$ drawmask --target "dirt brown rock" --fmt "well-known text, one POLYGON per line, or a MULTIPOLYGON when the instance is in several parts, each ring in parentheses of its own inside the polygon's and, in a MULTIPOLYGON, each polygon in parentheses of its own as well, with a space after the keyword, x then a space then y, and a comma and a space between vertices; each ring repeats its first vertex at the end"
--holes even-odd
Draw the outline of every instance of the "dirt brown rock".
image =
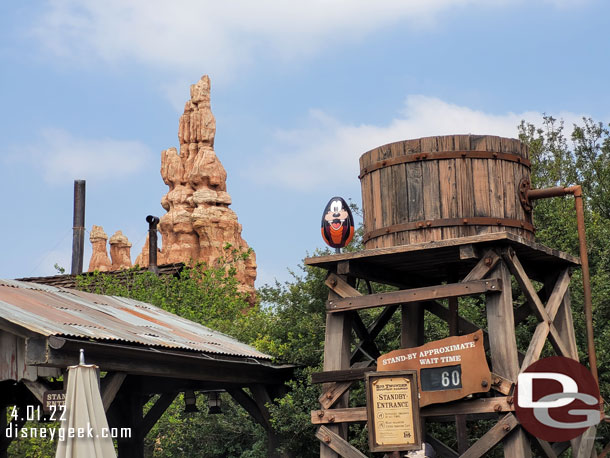
MULTIPOLYGON (((162 248, 157 254, 158 265, 179 262, 188 263, 201 261, 213 265, 228 254, 225 247, 229 245, 240 252, 249 251, 249 246, 241 236, 242 228, 235 213, 229 206, 232 201, 226 189, 227 173, 214 150, 216 123, 210 104, 210 81, 208 76, 203 76, 199 82, 190 86, 190 98, 179 121, 178 136, 181 149, 170 148, 161 152, 161 177, 170 190, 160 201, 167 213, 160 218, 159 227, 162 238, 162 248)), ((131 245, 120 230, 110 238, 112 263, 108 270, 131 268, 130 251, 131 245)), ((256 262, 253 250, 248 258, 238 260, 236 266, 238 280, 242 286, 241 290, 254 297, 254 284, 256 277, 256 262)), ((148 237, 142 250, 136 259, 136 264, 142 267, 148 266, 148 237)), ((107 264, 99 253, 94 264, 92 256, 90 269, 107 264)), ((105 238, 102 249, 97 237, 98 248, 94 248, 94 253, 105 252, 105 238)))
POLYGON ((115 232, 109 241, 110 245, 110 254, 112 261, 112 270, 128 269, 132 267, 130 251, 132 245, 127 238, 120 230, 115 232))
MULTIPOLYGON (((174 147, 161 152, 161 177, 170 190, 161 200, 161 205, 168 212, 160 218, 159 229, 162 236, 162 248, 158 256, 158 264, 178 262, 202 261, 212 265, 226 254, 224 247, 228 245, 243 252, 250 248, 241 236, 242 228, 234 211, 229 208, 231 198, 226 189, 227 172, 213 150, 216 124, 210 105, 210 81, 208 76, 203 76, 200 81, 190 87, 190 96, 179 122, 178 137, 180 144, 179 153, 174 147)), ((253 293, 256 274, 255 256, 253 252, 248 259, 237 261, 237 278, 243 286, 242 290, 253 293)), ((146 243, 141 256, 147 259, 148 249, 146 243)))
POLYGON ((112 264, 107 253, 107 243, 108 237, 101 226, 93 225, 89 238, 92 245, 92 254, 89 265, 88 272, 96 271, 104 272, 112 270, 112 264))

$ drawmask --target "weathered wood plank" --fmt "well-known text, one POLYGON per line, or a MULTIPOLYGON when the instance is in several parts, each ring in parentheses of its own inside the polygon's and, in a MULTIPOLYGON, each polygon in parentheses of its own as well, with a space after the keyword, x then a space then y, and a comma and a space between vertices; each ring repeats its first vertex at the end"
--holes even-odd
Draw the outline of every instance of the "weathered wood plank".
MULTIPOLYGON (((514 326, 512 294, 511 288, 506 287, 500 294, 487 294, 487 316, 491 359, 493 372, 510 380, 516 380, 519 370, 519 363, 514 326)), ((506 458, 531 458, 531 450, 527 437, 521 430, 504 440, 504 450, 506 458)), ((490 274, 490 278, 499 278, 504 284, 509 285, 511 281, 510 273, 504 262, 500 262, 490 274)), ((481 456, 479 455, 466 455, 470 456, 481 456)), ((477 444, 484 438, 486 434, 477 444)))
POLYGON ((320 426, 316 433, 316 437, 321 441, 321 450, 330 448, 334 451, 333 455, 345 458, 366 458, 366 455, 363 454, 355 448, 344 439, 327 427, 323 426, 320 426))
MULTIPOLYGON (((368 329, 368 334, 370 339, 374 340, 381 331, 390 320, 393 315, 398 307, 397 305, 387 307, 381 312, 373 323, 368 329)), ((356 347, 352 352, 350 360, 352 364, 357 363, 360 354, 366 352, 366 341, 362 342, 359 342, 356 347)))
POLYGON ((488 250, 474 267, 462 281, 462 282, 466 282, 476 280, 480 280, 486 277, 489 273, 495 266, 500 259, 500 256, 496 252, 492 250, 488 250))
POLYGON ((117 393, 122 385, 125 379, 127 374, 123 372, 114 372, 112 373, 107 373, 105 377, 101 381, 101 392, 102 402, 104 407, 104 411, 107 412, 115 398, 117 393))
POLYGON ((36 398, 42 405, 44 402, 44 392, 51 389, 40 380, 35 381, 25 380, 21 380, 28 389, 36 398))
MULTIPOLYGON (((422 179, 427 191, 423 193, 424 219, 429 220, 441 219, 440 185, 439 172, 439 161, 424 161, 422 164, 422 179)), ((426 232, 426 238, 428 241, 433 240, 440 240, 442 237, 442 228, 430 228, 421 230, 426 232)))
POLYGON ((515 382, 492 372, 492 388, 497 391, 507 396, 512 394, 515 382))
POLYGON ((478 251, 475 247, 475 246, 471 244, 466 244, 468 245, 463 245, 459 247, 459 259, 462 260, 476 259, 480 259, 481 256, 478 253, 478 251))
MULTIPOLYGON (((514 405, 509 401, 511 397, 494 397, 472 400, 456 401, 451 403, 439 404, 428 406, 421 408, 420 413, 421 417, 441 417, 455 415, 462 415, 509 412, 514 411, 514 405)), ((353 408, 341 408, 322 410, 315 410, 311 412, 311 420, 313 424, 326 424, 356 422, 363 422, 367 421, 366 407, 357 407, 353 408)))
POLYGON ((360 292, 347 283, 344 279, 337 275, 331 272, 327 277, 325 281, 326 286, 336 293, 339 297, 346 298, 344 297, 363 296, 360 292))
MULTIPOLYGON (((408 209, 409 221, 420 221, 424 219, 424 206, 423 201, 424 189, 422 177, 422 167, 421 162, 414 162, 406 164, 407 184, 407 191, 408 209)), ((426 241, 425 234, 421 231, 417 230, 415 231, 410 231, 409 236, 410 238, 409 243, 418 243, 426 241)))
POLYGON ((333 314, 339 312, 391 305, 406 304, 410 303, 464 296, 474 295, 484 293, 497 293, 502 291, 502 281, 498 279, 488 279, 452 284, 448 284, 375 294, 365 296, 336 299, 332 299, 327 302, 327 311, 333 314))
POLYGON ((444 458, 458 458, 459 454, 444 443, 432 436, 426 433, 425 439, 433 448, 439 457, 444 458))
POLYGON ((367 422, 367 416, 366 407, 357 407, 355 408, 332 409, 324 410, 315 410, 311 411, 311 424, 325 424, 342 423, 363 422, 367 422))
POLYGON ((478 159, 472 159, 473 188, 474 198, 474 216, 489 216, 490 214, 489 188, 488 167, 488 160, 478 159))
MULTIPOLYGON (((351 330, 352 326, 351 321, 351 315, 346 313, 336 314, 327 313, 326 320, 326 324, 323 367, 324 371, 341 370, 350 368, 350 358, 351 330)), ((320 449, 320 458, 338 458, 338 455, 331 449, 321 444, 320 449)), ((335 403, 339 409, 347 407, 349 399, 349 391, 346 390, 341 397, 335 403)), ((332 434, 338 434, 338 437, 347 437, 347 428, 340 428, 336 426, 330 426, 332 434)), ((329 301, 340 297, 333 291, 329 290, 329 301)), ((325 386, 322 390, 327 391, 329 387, 325 386)))
MULTIPOLYGON (((318 400, 323 409, 330 409, 351 386, 355 382, 351 381, 344 382, 340 382, 330 383, 325 387, 325 391, 321 394, 318 400)), ((372 365, 374 361, 369 360, 367 361, 361 361, 352 365, 352 368, 356 369, 366 367, 372 365)))
MULTIPOLYGON (((519 424, 515 416, 511 412, 503 418, 466 451, 465 453, 461 455, 461 458, 479 458, 483 456, 497 444, 501 440, 511 432, 519 424)), ((505 456, 507 456, 505 449, 505 456)))
POLYGON ((312 384, 316 384, 332 382, 342 382, 362 380, 365 378, 364 374, 372 371, 376 371, 376 365, 369 365, 366 363, 374 363, 374 361, 363 362, 357 363, 349 369, 343 370, 326 371, 313 373, 311 377, 312 379, 312 384))
POLYGON ((553 449, 550 443, 544 440, 537 438, 535 438, 537 444, 547 458, 557 458, 557 455, 553 449))
POLYGON ((458 238, 427 242, 420 244, 395 246, 391 247, 365 250, 356 252, 310 257, 304 260, 305 265, 319 266, 323 267, 328 264, 334 265, 342 261, 351 260, 372 259, 397 254, 413 252, 419 252, 430 249, 436 249, 463 245, 472 243, 499 242, 512 242, 524 245, 539 253, 542 256, 551 256, 562 260, 564 264, 570 264, 577 267, 580 263, 578 258, 569 254, 552 249, 523 238, 515 234, 501 230, 500 232, 458 238))
POLYGON ((401 305, 401 338, 400 342, 401 348, 408 348, 423 345, 424 341, 424 308, 422 304, 418 303, 406 305, 401 305))
POLYGON ((155 403, 148 411, 138 426, 138 432, 144 437, 156 423, 166 410, 172 403, 176 397, 177 393, 163 393, 155 403))

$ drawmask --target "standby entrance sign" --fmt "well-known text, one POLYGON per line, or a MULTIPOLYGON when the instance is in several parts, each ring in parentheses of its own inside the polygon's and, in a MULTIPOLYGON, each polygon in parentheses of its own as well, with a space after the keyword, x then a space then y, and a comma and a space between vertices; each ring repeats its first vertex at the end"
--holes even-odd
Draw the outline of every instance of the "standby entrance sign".
POLYGON ((367 416, 369 435, 369 447, 372 452, 416 450, 421 448, 421 428, 419 420, 419 407, 417 395, 418 391, 416 375, 416 371, 370 372, 365 374, 367 401, 367 416))
POLYGON ((485 355, 483 334, 480 330, 471 334, 452 337, 432 342, 419 347, 396 350, 380 356, 377 360, 377 371, 413 370, 417 372, 420 388, 420 395, 419 406, 425 406, 431 404, 448 402, 463 398, 470 394, 489 391, 491 387, 491 375, 485 355))

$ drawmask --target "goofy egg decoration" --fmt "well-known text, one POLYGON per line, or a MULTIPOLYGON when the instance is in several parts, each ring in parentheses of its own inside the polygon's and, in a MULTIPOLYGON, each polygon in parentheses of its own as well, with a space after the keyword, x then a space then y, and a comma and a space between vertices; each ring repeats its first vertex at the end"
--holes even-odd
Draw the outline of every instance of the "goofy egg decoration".
POLYGON ((326 206, 322 217, 321 226, 321 231, 324 241, 330 246, 337 249, 337 252, 351 242, 354 234, 354 222, 353 217, 348 205, 342 197, 333 197, 326 206))

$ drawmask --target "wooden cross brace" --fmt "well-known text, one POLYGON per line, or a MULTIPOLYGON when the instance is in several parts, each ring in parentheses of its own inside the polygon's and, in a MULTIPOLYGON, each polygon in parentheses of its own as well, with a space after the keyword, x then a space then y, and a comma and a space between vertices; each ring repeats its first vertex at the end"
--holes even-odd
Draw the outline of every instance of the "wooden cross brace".
POLYGON ((502 255, 512 273, 520 287, 535 315, 540 322, 537 326, 521 366, 520 373, 539 359, 545 343, 548 337, 558 355, 574 359, 576 356, 565 342, 553 322, 567 292, 570 281, 570 273, 568 268, 561 272, 555 284, 545 307, 539 297, 524 269, 512 248, 503 250, 502 255))

